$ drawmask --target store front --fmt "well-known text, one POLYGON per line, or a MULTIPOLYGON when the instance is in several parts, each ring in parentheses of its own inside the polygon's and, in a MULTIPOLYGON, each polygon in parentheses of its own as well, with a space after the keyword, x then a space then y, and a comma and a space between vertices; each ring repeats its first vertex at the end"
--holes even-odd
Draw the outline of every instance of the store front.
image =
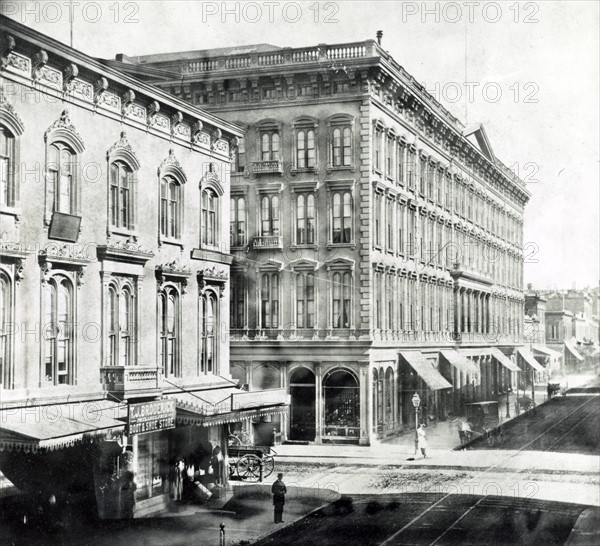
POLYGON ((360 434, 360 388, 358 378, 350 371, 337 369, 330 372, 323 378, 324 406, 324 442, 345 442, 358 443, 360 434))

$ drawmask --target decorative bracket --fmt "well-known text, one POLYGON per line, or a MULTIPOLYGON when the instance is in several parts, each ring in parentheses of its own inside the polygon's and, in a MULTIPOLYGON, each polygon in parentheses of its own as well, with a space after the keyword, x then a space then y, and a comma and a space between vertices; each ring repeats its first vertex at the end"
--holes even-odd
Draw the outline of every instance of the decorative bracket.
POLYGON ((122 116, 124 116, 128 113, 131 108, 131 106, 135 99, 135 94, 132 90, 128 90, 123 93, 122 99, 122 116))
POLYGON ((16 47, 16 43, 14 37, 10 35, 6 35, 3 39, 2 48, 0 52, 1 55, 0 60, 0 68, 3 69, 8 66, 8 58, 10 54, 14 49, 16 47))
POLYGON ((171 122, 171 136, 175 136, 178 127, 183 121, 183 115, 179 110, 172 115, 171 122))
POLYGON ((74 79, 78 76, 79 72, 78 66, 71 62, 64 70, 63 75, 63 91, 68 94, 71 90, 74 79))
POLYGON ((40 78, 41 74, 41 69, 47 64, 48 60, 48 55, 46 51, 41 48, 35 55, 33 60, 32 73, 32 79, 34 83, 40 78))
POLYGON ((108 88, 109 84, 107 78, 102 77, 97 80, 94 89, 94 105, 97 106, 102 96, 108 88))
POLYGON ((155 122, 157 115, 160 110, 160 105, 157 101, 153 101, 149 106, 148 108, 147 121, 147 127, 149 128, 153 126, 155 122))

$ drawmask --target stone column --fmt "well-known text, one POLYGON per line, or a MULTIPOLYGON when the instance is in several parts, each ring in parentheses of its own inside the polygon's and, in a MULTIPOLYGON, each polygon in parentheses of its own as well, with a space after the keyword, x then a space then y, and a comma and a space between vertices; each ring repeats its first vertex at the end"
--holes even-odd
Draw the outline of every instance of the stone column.
POLYGON ((323 377, 322 362, 317 362, 314 369, 315 377, 315 444, 322 444, 322 438, 324 434, 324 401, 323 397, 324 395, 322 383, 323 377))
POLYGON ((372 439, 372 419, 376 419, 376 416, 370 416, 372 409, 372 394, 371 379, 369 375, 369 364, 360 364, 359 382, 360 392, 360 432, 359 445, 371 445, 372 439))

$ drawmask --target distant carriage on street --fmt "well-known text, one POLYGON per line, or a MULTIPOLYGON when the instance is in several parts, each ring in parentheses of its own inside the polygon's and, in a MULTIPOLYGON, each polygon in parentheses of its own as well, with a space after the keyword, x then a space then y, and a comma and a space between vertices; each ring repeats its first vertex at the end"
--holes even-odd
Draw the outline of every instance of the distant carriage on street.
POLYGON ((465 405, 466 409, 467 420, 469 424, 474 438, 484 437, 490 447, 503 444, 503 439, 502 430, 498 428, 500 423, 498 401, 484 401, 482 402, 470 403, 465 405))

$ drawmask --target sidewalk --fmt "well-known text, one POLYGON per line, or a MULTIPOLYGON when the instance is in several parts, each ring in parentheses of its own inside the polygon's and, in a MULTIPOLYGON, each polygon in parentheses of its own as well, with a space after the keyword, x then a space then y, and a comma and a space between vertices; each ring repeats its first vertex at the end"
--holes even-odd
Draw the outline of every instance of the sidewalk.
POLYGON ((219 544, 222 523, 225 531, 225 545, 232 546, 251 543, 304 517, 315 510, 339 499, 340 495, 335 490, 288 486, 284 511, 284 524, 274 524, 272 498, 270 490, 273 480, 267 484, 234 484, 228 490, 226 498, 202 505, 186 504, 174 505, 172 512, 159 517, 142 518, 131 520, 105 520, 93 522, 77 521, 72 528, 64 530, 61 535, 40 535, 40 528, 24 526, 18 522, 0 526, 0 544, 58 544, 73 545, 80 544, 84 537, 87 546, 105 545, 120 546, 207 545, 219 544))

